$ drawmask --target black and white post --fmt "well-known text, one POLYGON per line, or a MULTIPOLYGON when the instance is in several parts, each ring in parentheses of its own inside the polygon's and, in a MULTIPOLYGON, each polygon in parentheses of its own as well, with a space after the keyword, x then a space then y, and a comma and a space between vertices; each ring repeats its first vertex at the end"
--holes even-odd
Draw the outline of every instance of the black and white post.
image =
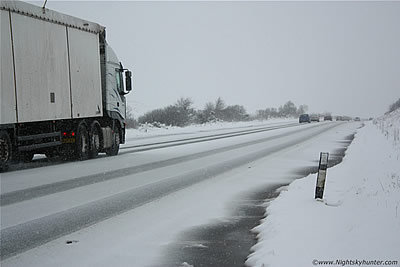
POLYGON ((315 195, 315 199, 322 199, 323 197, 324 190, 326 177, 328 165, 328 161, 329 153, 321 152, 320 154, 320 158, 318 172, 316 186, 315 195))

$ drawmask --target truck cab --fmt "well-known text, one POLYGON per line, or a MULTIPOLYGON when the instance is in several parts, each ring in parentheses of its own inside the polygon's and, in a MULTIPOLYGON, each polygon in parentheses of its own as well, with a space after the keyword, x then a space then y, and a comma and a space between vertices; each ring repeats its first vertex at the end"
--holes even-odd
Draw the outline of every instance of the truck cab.
MULTIPOLYGON (((108 43, 102 37, 100 40, 101 44, 100 45, 102 82, 103 100, 103 105, 104 113, 105 115, 120 122, 120 127, 125 128, 126 108, 126 99, 125 95, 129 93, 132 88, 131 75, 131 71, 124 69, 116 54, 108 43)), ((124 133, 121 137, 121 143, 124 143, 125 139, 124 133)))

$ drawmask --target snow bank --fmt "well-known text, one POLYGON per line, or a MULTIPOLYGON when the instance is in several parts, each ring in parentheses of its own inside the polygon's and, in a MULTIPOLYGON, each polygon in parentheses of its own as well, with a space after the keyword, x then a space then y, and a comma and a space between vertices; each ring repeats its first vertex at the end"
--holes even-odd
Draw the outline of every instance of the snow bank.
POLYGON ((400 153, 400 108, 382 117, 375 120, 374 119, 374 124, 380 129, 381 133, 385 135, 386 139, 393 144, 393 146, 397 151, 397 153, 400 153))
POLYGON ((294 181, 286 190, 281 192, 280 196, 269 205, 266 212, 267 218, 254 230, 258 235, 258 242, 253 248, 253 252, 249 257, 245 265, 252 266, 314 266, 318 265, 359 266, 400 266, 400 143, 399 139, 400 119, 400 109, 372 122, 367 122, 365 126, 359 130, 353 142, 347 151, 343 162, 335 167, 328 169, 326 186, 323 201, 313 200, 316 180, 316 174, 294 181))

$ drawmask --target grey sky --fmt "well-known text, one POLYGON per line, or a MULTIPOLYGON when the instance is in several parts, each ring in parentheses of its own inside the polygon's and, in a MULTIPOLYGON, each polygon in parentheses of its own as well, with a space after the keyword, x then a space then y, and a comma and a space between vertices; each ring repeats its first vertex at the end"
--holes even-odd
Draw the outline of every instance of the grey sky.
POLYGON ((189 97, 193 99, 196 108, 202 108, 207 101, 215 101, 220 95, 228 105, 243 104, 250 113, 269 107, 278 107, 291 99, 296 105, 307 104, 310 112, 331 112, 335 115, 344 115, 370 117, 383 114, 391 103, 400 98, 400 2, 135 2, 131 1, 125 2, 63 2, 48 0, 48 8, 96 22, 106 27, 108 41, 126 67, 134 71, 134 91, 128 97, 128 103, 133 109, 135 115, 172 104, 180 97, 189 97))

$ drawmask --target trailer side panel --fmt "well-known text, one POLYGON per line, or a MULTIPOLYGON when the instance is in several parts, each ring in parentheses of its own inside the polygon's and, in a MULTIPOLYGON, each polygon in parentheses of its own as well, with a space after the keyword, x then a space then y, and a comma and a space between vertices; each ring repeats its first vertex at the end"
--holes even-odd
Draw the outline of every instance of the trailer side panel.
POLYGON ((0 32, 1 36, 0 51, 0 70, 1 74, 0 79, 0 124, 10 124, 16 122, 16 107, 15 92, 14 75, 12 55, 11 36, 10 25, 9 12, 7 11, 0 10, 0 32))
POLYGON ((68 28, 68 41, 70 65, 72 105, 72 114, 73 118, 77 118, 103 116, 101 81, 100 64, 99 35, 92 33, 71 28, 68 28))
POLYGON ((71 118, 71 105, 70 84, 68 64, 67 33, 66 26, 47 22, 42 20, 17 14, 12 12, 11 17, 15 60, 17 97, 18 122, 29 122, 71 118))

